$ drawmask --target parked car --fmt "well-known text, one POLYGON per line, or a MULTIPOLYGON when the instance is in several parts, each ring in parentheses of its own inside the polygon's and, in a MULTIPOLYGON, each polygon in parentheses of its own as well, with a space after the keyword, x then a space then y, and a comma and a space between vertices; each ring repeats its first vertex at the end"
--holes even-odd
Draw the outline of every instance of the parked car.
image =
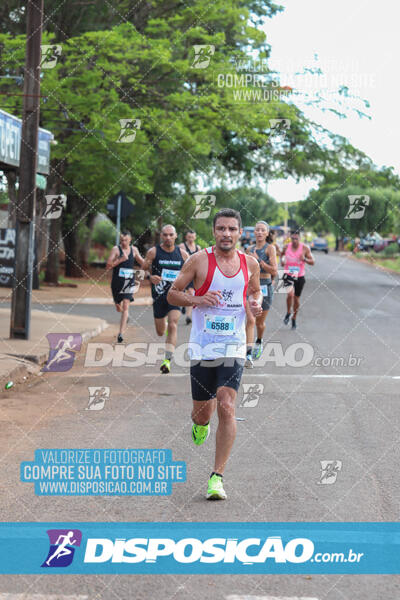
POLYGON ((254 242, 255 244, 254 226, 246 226, 243 228, 243 232, 240 241, 243 249, 246 249, 250 244, 251 246, 254 242))
POLYGON ((383 250, 388 246, 392 244, 396 244, 396 240, 391 238, 381 238, 383 239, 379 240, 375 243, 373 248, 375 252, 379 252, 383 250))
POLYGON ((328 243, 326 239, 321 237, 317 237, 312 240, 311 245, 311 250, 314 251, 321 251, 325 253, 326 255, 328 252, 328 243))
POLYGON ((374 249, 375 245, 380 246, 378 245, 382 245, 383 239, 377 232, 373 232, 372 234, 368 234, 362 238, 360 239, 359 248, 360 251, 365 251, 367 252, 373 249, 374 249))

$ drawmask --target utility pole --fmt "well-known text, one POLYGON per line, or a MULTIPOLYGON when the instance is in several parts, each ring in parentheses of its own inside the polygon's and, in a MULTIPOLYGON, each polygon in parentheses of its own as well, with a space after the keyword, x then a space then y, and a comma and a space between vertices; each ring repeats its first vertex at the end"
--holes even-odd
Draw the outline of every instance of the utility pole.
POLYGON ((19 339, 29 339, 32 283, 32 274, 34 250, 34 228, 36 189, 36 175, 40 96, 40 70, 41 48, 43 13, 43 0, 27 0, 27 32, 24 83, 24 92, 19 177, 19 186, 16 210, 16 247, 15 270, 13 285, 10 330, 10 338, 19 339))

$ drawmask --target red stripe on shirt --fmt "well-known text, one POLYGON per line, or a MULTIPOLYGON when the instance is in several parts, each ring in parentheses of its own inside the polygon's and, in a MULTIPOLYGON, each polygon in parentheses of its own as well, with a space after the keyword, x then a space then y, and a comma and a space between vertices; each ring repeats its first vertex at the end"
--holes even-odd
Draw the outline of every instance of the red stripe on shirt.
POLYGON ((212 281, 217 264, 214 253, 213 252, 207 253, 208 259, 208 269, 205 281, 204 282, 201 287, 195 290, 195 296, 201 296, 205 295, 207 291, 208 291, 212 281))

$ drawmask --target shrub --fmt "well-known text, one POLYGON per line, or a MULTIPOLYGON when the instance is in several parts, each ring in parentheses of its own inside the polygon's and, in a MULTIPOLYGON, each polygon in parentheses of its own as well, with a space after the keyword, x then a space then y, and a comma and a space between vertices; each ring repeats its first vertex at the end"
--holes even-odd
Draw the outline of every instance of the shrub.
POLYGON ((114 246, 115 242, 115 226, 108 220, 103 220, 97 222, 94 227, 92 239, 92 242, 100 244, 110 249, 114 246))
POLYGON ((390 244, 383 249, 382 254, 386 257, 392 257, 399 253, 398 243, 393 243, 391 244, 390 244))

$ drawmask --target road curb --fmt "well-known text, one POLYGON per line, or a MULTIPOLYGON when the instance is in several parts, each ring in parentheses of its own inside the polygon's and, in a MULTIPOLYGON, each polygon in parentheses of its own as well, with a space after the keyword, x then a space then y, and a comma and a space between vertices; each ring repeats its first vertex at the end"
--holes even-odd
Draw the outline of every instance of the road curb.
POLYGON ((351 255, 347 257, 359 263, 365 264, 376 269, 392 274, 399 276, 400 276, 400 275, 399 271, 397 271, 388 267, 384 267, 383 265, 379 264, 375 264, 372 262, 364 258, 358 258, 355 256, 351 255))
MULTIPOLYGON (((16 364, 10 368, 7 372, 1 375, 0 380, 2 387, 3 388, 7 382, 11 381, 15 384, 26 380, 30 375, 39 374, 41 368, 48 358, 48 352, 38 354, 17 354, 13 353, 1 355, 5 358, 8 358, 16 364)), ((108 322, 102 319, 101 319, 99 324, 95 327, 82 333, 82 343, 85 343, 92 338, 97 336, 110 326, 108 322)))
MULTIPOLYGON (((65 298, 63 299, 57 299, 47 303, 50 305, 65 304, 75 305, 84 304, 102 305, 114 306, 114 301, 110 298, 83 298, 79 299, 65 298)), ((141 297, 134 300, 132 306, 149 306, 153 304, 153 299, 150 297, 141 297)), ((44 302, 41 304, 46 305, 46 303, 44 302)))

